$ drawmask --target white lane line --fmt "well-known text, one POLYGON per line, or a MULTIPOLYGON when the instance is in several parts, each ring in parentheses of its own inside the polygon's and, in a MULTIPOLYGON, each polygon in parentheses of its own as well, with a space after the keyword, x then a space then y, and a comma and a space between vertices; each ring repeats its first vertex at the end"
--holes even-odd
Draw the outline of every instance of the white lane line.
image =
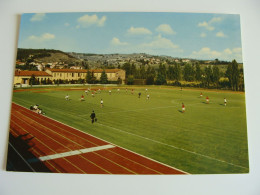
POLYGON ((42 161, 51 160, 59 158, 68 157, 68 156, 77 155, 85 153, 97 151, 111 148, 116 147, 114 146, 109 144, 109 145, 98 146, 96 147, 88 148, 77 150, 61 153, 45 156, 40 157, 38 158, 42 161))

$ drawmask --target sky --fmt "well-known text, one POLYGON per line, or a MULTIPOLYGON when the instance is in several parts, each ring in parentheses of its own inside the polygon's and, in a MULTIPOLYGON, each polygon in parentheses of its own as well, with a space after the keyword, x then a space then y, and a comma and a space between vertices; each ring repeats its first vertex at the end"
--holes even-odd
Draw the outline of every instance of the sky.
POLYGON ((106 54, 117 53, 123 54, 138 53, 145 53, 155 55, 164 55, 182 58, 191 58, 205 60, 212 60, 216 59, 230 61, 234 59, 238 62, 242 62, 242 52, 240 22, 240 16, 235 14, 216 14, 194 13, 153 12, 85 12, 87 13, 79 12, 75 13, 30 13, 22 14, 21 19, 19 35, 18 48, 30 48, 37 49, 42 48, 51 49, 55 49, 67 52, 106 54))

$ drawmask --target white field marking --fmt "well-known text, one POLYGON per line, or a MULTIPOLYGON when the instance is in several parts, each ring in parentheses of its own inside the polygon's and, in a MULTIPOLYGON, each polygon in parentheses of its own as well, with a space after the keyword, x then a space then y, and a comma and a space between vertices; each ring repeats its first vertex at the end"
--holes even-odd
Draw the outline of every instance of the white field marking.
MULTIPOLYGON (((125 150, 140 156, 150 160, 157 163, 168 167, 173 169, 177 170, 186 174, 191 174, 175 167, 169 165, 156 160, 140 154, 135 152, 122 147, 115 144, 113 144, 110 142, 108 142, 108 141, 95 136, 83 131, 69 125, 61 122, 45 115, 43 116, 45 117, 55 121, 72 128, 76 130, 89 136, 91 136, 95 138, 103 141, 115 146, 119 148, 121 148, 125 150)), ((28 110, 29 110, 29 109, 16 103, 15 104, 20 106, 28 110)), ((87 119, 82 119, 85 120, 87 119)))
POLYGON ((23 157, 15 148, 9 141, 9 144, 20 157, 26 164, 33 172, 36 172, 31 166, 23 157))
POLYGON ((102 145, 104 146, 100 146, 89 148, 88 148, 77 150, 61 153, 45 156, 39 157, 39 158, 41 161, 52 160, 54 159, 66 157, 76 155, 92 152, 102 150, 112 148, 116 146, 110 145, 102 145))
POLYGON ((192 151, 191 151, 181 148, 171 145, 158 141, 145 137, 138 135, 119 129, 109 126, 99 123, 96 124, 113 129, 117 131, 123 132, 127 134, 131 135, 144 139, 157 143, 163 145, 179 150, 194 154, 200 156, 213 160, 224 163, 237 167, 244 168, 244 169, 248 169, 249 168, 245 167, 238 165, 228 162, 224 161, 225 160, 221 160, 205 155, 192 151))

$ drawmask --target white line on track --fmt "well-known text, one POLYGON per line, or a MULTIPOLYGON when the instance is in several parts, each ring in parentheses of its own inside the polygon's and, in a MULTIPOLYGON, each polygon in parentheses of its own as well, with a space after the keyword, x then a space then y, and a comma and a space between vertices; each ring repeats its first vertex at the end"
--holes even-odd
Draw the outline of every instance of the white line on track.
POLYGON ((68 157, 68 156, 77 155, 81 154, 86 153, 97 151, 111 148, 116 147, 112 145, 102 145, 104 146, 100 146, 89 148, 88 148, 77 150, 61 153, 45 156, 39 157, 40 160, 43 161, 51 160, 59 158, 68 157))

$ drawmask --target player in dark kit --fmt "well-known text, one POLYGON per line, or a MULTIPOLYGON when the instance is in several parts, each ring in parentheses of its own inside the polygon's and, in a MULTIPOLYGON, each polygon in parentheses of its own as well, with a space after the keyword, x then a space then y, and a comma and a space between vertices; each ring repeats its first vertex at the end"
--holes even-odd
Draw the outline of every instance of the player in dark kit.
POLYGON ((138 98, 140 98, 141 94, 141 92, 138 93, 138 98))
POLYGON ((97 121, 96 116, 94 110, 93 110, 90 116, 92 124, 97 121))

